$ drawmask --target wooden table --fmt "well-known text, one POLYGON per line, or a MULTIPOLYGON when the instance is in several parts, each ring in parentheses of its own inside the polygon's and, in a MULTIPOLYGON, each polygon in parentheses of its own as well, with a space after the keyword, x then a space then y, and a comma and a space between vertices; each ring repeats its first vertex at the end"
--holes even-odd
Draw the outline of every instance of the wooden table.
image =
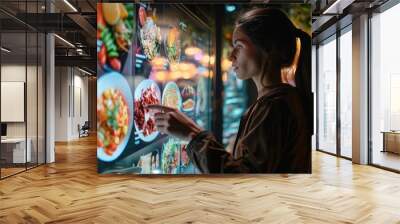
POLYGON ((31 145, 32 143, 30 138, 24 139, 26 138, 8 138, 4 139, 1 139, 2 151, 2 159, 3 159, 8 163, 21 163, 30 162, 31 160, 31 145), (28 144, 25 150, 26 140, 28 144))
POLYGON ((386 131, 380 133, 383 133, 383 151, 381 152, 390 152, 398 154, 400 154, 400 131, 386 131))

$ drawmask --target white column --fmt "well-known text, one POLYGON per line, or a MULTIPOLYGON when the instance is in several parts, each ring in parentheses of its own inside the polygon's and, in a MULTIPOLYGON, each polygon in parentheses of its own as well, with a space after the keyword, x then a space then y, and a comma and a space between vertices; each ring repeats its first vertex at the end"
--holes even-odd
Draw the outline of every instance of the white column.
POLYGON ((352 159, 354 163, 361 164, 368 164, 368 88, 368 63, 367 59, 368 53, 368 42, 367 38, 368 32, 368 15, 361 15, 361 16, 353 19, 352 28, 352 65, 353 63, 352 70, 353 74, 352 83, 352 93, 353 97, 352 104, 352 159))
MULTIPOLYGON (((46 163, 50 163, 55 162, 55 147, 54 143, 55 129, 55 47, 54 34, 50 33, 46 35, 46 106, 46 151, 46 163)), ((46 1, 47 12, 54 12, 54 5, 50 1, 46 1)))
POLYGON ((47 130, 46 135, 46 141, 47 145, 46 152, 46 163, 51 163, 55 161, 54 137, 55 135, 55 71, 54 69, 55 65, 55 61, 54 46, 55 48, 54 39, 54 34, 47 34, 46 39, 46 64, 47 62, 46 71, 46 75, 47 93, 46 91, 47 99, 47 106, 46 111, 47 116, 46 119, 47 123, 46 130, 47 130))

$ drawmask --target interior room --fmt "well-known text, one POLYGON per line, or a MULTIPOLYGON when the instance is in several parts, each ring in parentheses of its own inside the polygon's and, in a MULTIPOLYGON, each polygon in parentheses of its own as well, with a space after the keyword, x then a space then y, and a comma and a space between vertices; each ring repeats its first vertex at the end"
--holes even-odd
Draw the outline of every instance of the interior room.
MULTIPOLYGON (((0 113, 1 133, 0 156, 0 223, 290 223, 400 223, 400 156, 400 71, 397 54, 400 50, 398 22, 400 18, 400 3, 396 0, 366 0, 212 1, 196 4, 186 1, 8 0, 1 0, 0 5, 0 113), (232 64, 232 52, 236 49, 233 34, 237 28, 234 22, 244 12, 254 7, 279 8, 293 25, 311 38, 311 91, 313 119, 311 142, 311 173, 233 173, 205 174, 196 164, 202 161, 189 150, 204 131, 189 140, 180 141, 157 129, 147 109, 151 101, 181 112, 212 135, 222 155, 233 154, 236 147, 247 144, 237 141, 243 121, 249 114, 245 112, 258 102, 257 87, 254 81, 239 79, 237 65, 232 64), (168 94, 176 97, 166 101, 168 94)), ((285 80, 281 82, 290 85, 297 79, 285 80)))

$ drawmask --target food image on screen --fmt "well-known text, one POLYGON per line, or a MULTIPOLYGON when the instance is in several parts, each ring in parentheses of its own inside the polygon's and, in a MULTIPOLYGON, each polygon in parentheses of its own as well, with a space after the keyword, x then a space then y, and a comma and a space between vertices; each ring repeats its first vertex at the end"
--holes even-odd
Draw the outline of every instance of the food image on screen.
POLYGON ((142 28, 144 26, 146 21, 146 17, 147 17, 145 8, 141 6, 139 9, 138 13, 139 15, 139 23, 142 28))
POLYGON ((144 25, 140 30, 140 38, 141 44, 143 48, 144 53, 148 60, 152 60, 155 56, 158 56, 160 52, 161 40, 161 33, 160 28, 156 25, 151 17, 147 17, 144 25))
POLYGON ((152 173, 160 173, 159 155, 158 151, 153 151, 151 157, 151 169, 152 173))
POLYGON ((187 145, 182 145, 181 152, 181 159, 182 165, 183 167, 187 167, 189 165, 190 161, 190 159, 187 153, 186 146, 187 145))
POLYGON ((182 93, 181 94, 184 102, 183 103, 183 111, 190 111, 194 110, 195 103, 194 99, 195 95, 195 91, 192 85, 187 85, 182 89, 182 93))
POLYGON ((202 77, 202 78, 199 79, 197 87, 197 96, 196 113, 198 114, 203 113, 206 111, 207 99, 207 86, 206 79, 202 77))
POLYGON ((116 71, 121 71, 122 61, 121 55, 128 52, 132 42, 134 27, 134 5, 130 3, 102 3, 97 5, 97 43, 98 61, 102 68, 106 65, 116 71))
POLYGON ((136 100, 135 103, 135 120, 139 128, 143 130, 143 135, 146 136, 152 133, 155 129, 154 123, 154 119, 150 117, 146 120, 146 116, 145 115, 150 111, 144 107, 147 105, 155 104, 159 104, 159 101, 156 96, 154 91, 155 90, 150 87, 142 91, 142 96, 140 100, 136 100))
POLYGON ((157 85, 154 81, 148 79, 141 82, 135 91, 134 110, 134 119, 136 127, 141 133, 139 136, 141 136, 142 140, 146 141, 150 141, 154 139, 158 133, 156 130, 154 116, 149 109, 146 108, 147 105, 160 104, 160 91, 157 85))
POLYGON ((167 33, 165 39, 165 48, 167 57, 170 63, 179 62, 180 57, 181 53, 181 48, 180 31, 175 27, 171 27, 167 33))
POLYGON ((104 91, 100 98, 97 99, 97 123, 98 127, 97 136, 97 147, 102 148, 107 155, 112 155, 115 151, 118 146, 126 136, 128 131, 129 119, 129 109, 125 98, 121 91, 116 89, 111 88, 104 91))
POLYGON ((194 108, 195 103, 193 99, 190 99, 186 100, 183 104, 183 110, 186 111, 192 111, 194 108))
POLYGON ((137 166, 141 168, 141 174, 150 174, 151 172, 151 163, 152 155, 150 152, 149 154, 141 156, 137 166))
POLYGON ((172 138, 171 138, 163 145, 162 158, 162 173, 167 174, 175 174, 178 172, 179 164, 179 158, 180 146, 181 148, 180 142, 172 138))
POLYGON ((162 101, 162 105, 174 108, 181 110, 182 99, 180 95, 179 87, 178 87, 176 83, 172 82, 168 82, 165 87, 163 92, 162 101))

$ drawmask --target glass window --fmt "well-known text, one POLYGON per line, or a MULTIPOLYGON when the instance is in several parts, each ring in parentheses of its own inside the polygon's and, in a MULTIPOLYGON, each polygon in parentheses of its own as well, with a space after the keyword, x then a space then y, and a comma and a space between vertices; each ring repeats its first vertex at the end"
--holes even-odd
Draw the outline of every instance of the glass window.
POLYGON ((372 43, 371 54, 372 63, 371 84, 371 119, 372 123, 371 127, 372 147, 372 163, 394 169, 400 170, 400 103, 399 99, 400 91, 400 72, 398 51, 400 53, 400 30, 393 27, 398 27, 398 21, 400 21, 400 4, 397 5, 379 14, 374 15, 371 20, 372 35, 371 39, 372 43))
POLYGON ((317 70, 316 57, 316 47, 314 44, 312 47, 312 83, 313 101, 313 112, 314 118, 313 116, 314 122, 313 121, 314 129, 314 133, 312 137, 312 149, 314 150, 317 148, 316 143, 316 127, 317 123, 316 116, 317 116, 316 109, 316 105, 317 101, 316 100, 317 92, 316 88, 317 84, 316 77, 317 73, 316 68, 317 70))
POLYGON ((1 112, 2 136, 0 150, 1 148, 1 174, 2 178, 26 170, 26 162, 30 162, 31 157, 30 142, 26 140, 26 120, 25 113, 26 106, 25 102, 27 66, 26 67, 27 54, 26 33, 24 30, 10 31, 2 30, 1 37, 1 100, 1 104, 0 108, 1 112))
POLYGON ((340 145, 341 155, 350 158, 352 157, 352 34, 351 29, 341 35, 340 40, 340 128, 340 139, 341 147, 340 145))
POLYGON ((37 98, 37 82, 38 70, 37 66, 38 60, 37 53, 38 37, 36 32, 27 32, 27 52, 28 56, 27 67, 27 76, 26 85, 27 97, 26 101, 27 105, 26 109, 27 113, 27 138, 28 148, 31 153, 29 155, 30 157, 27 164, 27 167, 32 167, 37 165, 37 131, 38 133, 37 126, 38 118, 37 107, 38 103, 37 98))
POLYGON ((336 153, 336 83, 336 37, 332 35, 326 42, 319 45, 318 52, 318 106, 319 104, 318 113, 318 149, 332 153, 336 153))
MULTIPOLYGON (((233 150, 234 143, 239 126, 240 120, 247 107, 249 94, 246 81, 241 80, 237 78, 236 74, 231 65, 232 64, 229 58, 232 50, 232 34, 234 29, 234 25, 232 22, 238 17, 240 9, 230 12, 226 8, 223 23, 223 30, 222 43, 223 47, 221 64, 223 85, 224 89, 223 94, 224 99, 223 102, 223 143, 228 151, 233 150)), ((246 5, 236 7, 247 7, 246 5)))
POLYGON ((45 88, 46 87, 45 82, 46 81, 45 76, 45 68, 44 70, 46 57, 45 46, 46 42, 45 38, 45 34, 39 32, 38 49, 38 75, 37 79, 38 101, 38 112, 37 110, 38 117, 38 121, 37 125, 38 130, 37 143, 38 148, 37 155, 38 153, 37 160, 38 164, 44 164, 45 162, 46 151, 45 146, 45 98, 46 100, 45 93, 46 93, 45 88))
MULTIPOLYGON (((0 13, 0 17, 3 18, 0 24, 0 39, 1 55, 0 59, 1 75, 1 100, 1 137, 0 152, 0 177, 3 178, 36 166, 45 162, 45 112, 45 84, 44 71, 43 66, 45 62, 45 36, 34 28, 4 13, 0 13)), ((36 13, 40 11, 39 6, 44 4, 44 1, 27 2, 25 1, 4 1, 3 5, 8 11, 17 13, 22 18, 26 18, 26 13, 36 13)))

